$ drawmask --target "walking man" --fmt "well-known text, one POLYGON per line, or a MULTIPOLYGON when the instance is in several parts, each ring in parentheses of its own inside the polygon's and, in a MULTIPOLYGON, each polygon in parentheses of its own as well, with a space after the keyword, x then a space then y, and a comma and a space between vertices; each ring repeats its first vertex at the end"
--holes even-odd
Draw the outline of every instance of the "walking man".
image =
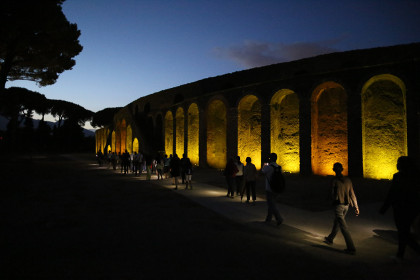
POLYGON ((277 153, 271 153, 269 157, 269 162, 264 164, 262 171, 266 178, 265 183, 266 197, 268 209, 267 216, 265 220, 266 223, 270 223, 274 214, 278 225, 282 224, 283 220, 277 207, 276 201, 278 196, 278 193, 273 192, 270 186, 270 184, 275 168, 282 168, 276 163, 277 157, 277 153))
POLYGON ((332 245, 335 237, 339 230, 341 230, 346 243, 347 248, 343 252, 350 254, 355 254, 356 250, 345 220, 346 215, 350 206, 355 208, 356 217, 360 214, 358 206, 356 197, 354 192, 352 183, 350 179, 342 175, 343 167, 341 163, 338 162, 333 165, 333 170, 336 174, 332 182, 332 193, 333 204, 335 208, 335 217, 333 227, 331 232, 328 236, 324 238, 324 242, 330 245, 332 245))

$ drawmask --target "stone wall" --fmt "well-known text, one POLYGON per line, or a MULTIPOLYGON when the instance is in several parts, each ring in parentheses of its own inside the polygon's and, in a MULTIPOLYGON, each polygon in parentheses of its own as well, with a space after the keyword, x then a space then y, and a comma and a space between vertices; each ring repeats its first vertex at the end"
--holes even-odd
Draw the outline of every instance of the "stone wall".
POLYGON ((258 167, 265 161, 269 152, 273 151, 278 154, 279 162, 287 172, 305 174, 332 175, 332 164, 337 161, 342 162, 346 173, 355 176, 378 179, 389 179, 395 171, 396 159, 403 154, 420 159, 419 97, 420 93, 420 44, 406 45, 329 54, 292 62, 251 69, 202 80, 142 97, 129 104, 116 114, 114 124, 107 133, 97 132, 97 147, 104 148, 104 142, 116 151, 132 147, 127 144, 127 131, 121 132, 124 122, 131 127, 131 142, 137 140, 140 151, 154 156, 158 151, 190 155, 195 164, 217 168, 223 168, 228 158, 240 155, 243 162, 248 155, 258 167))

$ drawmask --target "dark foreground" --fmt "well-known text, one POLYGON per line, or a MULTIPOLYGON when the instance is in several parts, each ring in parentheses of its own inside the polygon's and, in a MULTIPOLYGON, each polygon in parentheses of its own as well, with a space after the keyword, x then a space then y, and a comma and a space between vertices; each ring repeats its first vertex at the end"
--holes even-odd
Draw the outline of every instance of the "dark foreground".
POLYGON ((350 258, 348 263, 336 264, 308 253, 291 243, 267 232, 231 221, 207 209, 168 189, 143 181, 134 180, 129 176, 120 175, 107 170, 92 168, 96 163, 79 156, 49 156, 45 157, 33 157, 31 162, 19 160, 1 162, 0 228, 1 248, 1 264, 0 279, 277 279, 420 279, 417 270, 386 266, 373 268, 350 258))

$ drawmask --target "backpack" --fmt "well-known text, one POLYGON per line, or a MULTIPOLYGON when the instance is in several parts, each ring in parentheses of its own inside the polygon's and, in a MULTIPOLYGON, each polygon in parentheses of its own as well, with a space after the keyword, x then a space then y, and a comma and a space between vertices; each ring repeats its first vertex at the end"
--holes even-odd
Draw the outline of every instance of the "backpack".
POLYGON ((274 170, 274 171, 269 182, 271 190, 275 193, 280 193, 284 191, 285 187, 285 181, 284 177, 282 173, 282 170, 280 166, 275 166, 271 164, 269 165, 272 166, 274 170))

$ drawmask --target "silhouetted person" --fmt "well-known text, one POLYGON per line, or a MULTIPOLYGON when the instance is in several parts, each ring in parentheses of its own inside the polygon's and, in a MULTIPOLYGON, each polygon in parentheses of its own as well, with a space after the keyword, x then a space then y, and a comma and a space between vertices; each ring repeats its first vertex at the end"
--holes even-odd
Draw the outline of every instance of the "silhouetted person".
POLYGON ((192 190, 192 182, 191 184, 192 176, 192 164, 189 158, 187 157, 185 161, 184 167, 185 177, 185 181, 186 185, 185 189, 188 189, 188 185, 192 190))
POLYGON ((234 198, 234 193, 235 177, 238 171, 237 167, 232 157, 231 159, 229 159, 226 165, 224 172, 224 176, 225 176, 228 187, 228 190, 227 197, 234 198))
POLYGON ((178 189, 178 178, 180 175, 180 160, 176 153, 174 155, 170 161, 170 173, 171 175, 174 179, 175 187, 176 185, 175 189, 178 189))
POLYGON ((391 186, 384 203, 380 210, 380 214, 384 214, 391 205, 392 205, 395 223, 398 231, 398 248, 396 256, 396 261, 402 261, 404 256, 406 245, 410 246, 415 251, 420 254, 420 246, 413 237, 410 232, 411 226, 420 212, 420 200, 419 193, 420 189, 417 171, 414 162, 411 158, 402 155, 397 162, 397 168, 398 172, 393 175, 392 185, 391 186))
POLYGON ((189 157, 188 159, 184 153, 182 157, 180 160, 180 170, 181 174, 182 184, 184 184, 186 179, 186 170, 187 158, 189 162, 189 157))
MULTIPOLYGON (((251 158, 247 156, 246 160, 246 164, 244 168, 245 189, 246 191, 247 198, 246 203, 249 203, 251 192, 252 196, 253 204, 255 204, 256 198, 256 187, 257 171, 255 165, 251 162, 251 158)), ((242 200, 244 189, 242 189, 241 194, 241 200, 242 200)))
POLYGON ((236 174, 235 178, 236 190, 236 194, 239 196, 243 188, 244 180, 243 172, 244 170, 244 165, 241 163, 240 158, 241 157, 237 156, 235 161, 238 171, 236 174))
POLYGON ((127 174, 129 169, 130 161, 130 155, 126 149, 125 151, 122 155, 122 167, 125 175, 126 174, 127 174))
POLYGON ((333 170, 336 174, 331 183, 332 189, 331 191, 335 213, 335 217, 333 227, 331 232, 328 236, 324 238, 324 242, 330 245, 332 245, 335 237, 339 230, 341 230, 346 243, 347 248, 343 251, 349 254, 355 254, 356 250, 345 220, 346 215, 350 206, 354 207, 356 215, 360 214, 358 206, 357 199, 354 192, 352 183, 350 179, 342 175, 343 168, 342 164, 337 162, 333 166, 333 170))
POLYGON ((276 163, 277 157, 277 153, 271 153, 269 157, 268 163, 265 163, 262 172, 266 176, 265 183, 266 199, 268 208, 267 211, 267 215, 265 221, 267 223, 271 223, 273 214, 275 217, 278 225, 282 225, 283 219, 278 209, 276 201, 278 196, 278 193, 273 192, 270 185, 275 168, 282 168, 276 163))

